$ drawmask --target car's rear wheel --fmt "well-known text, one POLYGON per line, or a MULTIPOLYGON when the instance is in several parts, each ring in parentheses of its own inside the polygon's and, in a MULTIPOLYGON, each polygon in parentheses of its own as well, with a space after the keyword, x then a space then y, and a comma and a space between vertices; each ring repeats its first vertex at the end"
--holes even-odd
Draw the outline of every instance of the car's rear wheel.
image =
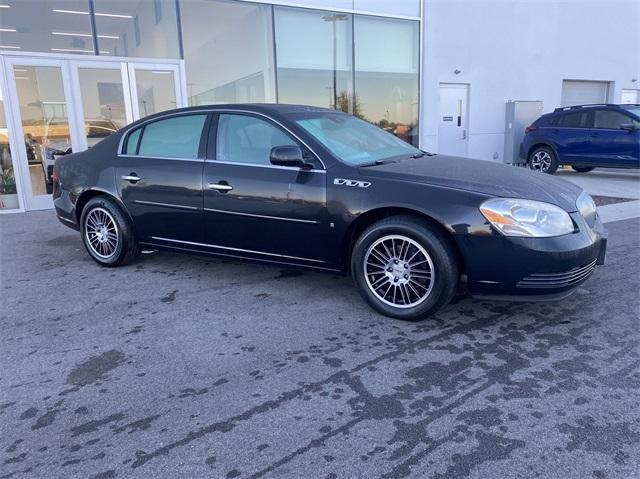
POLYGON ((545 146, 534 148, 529 155, 528 162, 530 169, 550 174, 554 174, 558 167, 557 159, 554 151, 550 148, 545 146))
POLYGON ((395 216, 376 222, 364 231, 355 243, 352 255, 351 271, 363 297, 378 312, 391 317, 407 320, 418 320, 434 313, 444 305, 448 303, 455 292, 459 276, 459 267, 456 254, 448 239, 441 232, 424 221, 410 216, 395 216))
POLYGON ((572 165, 572 169, 577 172, 582 173, 586 173, 592 171, 595 167, 574 166, 573 167, 572 165))
POLYGON ((104 196, 98 196, 91 199, 82 210, 81 221, 81 232, 84 245, 90 255, 95 261, 104 266, 113 267, 126 264, 132 261, 136 254, 138 246, 129 220, 114 201, 104 196))

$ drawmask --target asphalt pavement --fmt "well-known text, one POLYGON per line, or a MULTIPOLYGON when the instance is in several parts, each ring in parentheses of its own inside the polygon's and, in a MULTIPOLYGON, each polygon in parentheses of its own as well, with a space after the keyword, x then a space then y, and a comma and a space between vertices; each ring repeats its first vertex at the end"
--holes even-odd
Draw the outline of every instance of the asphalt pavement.
POLYGON ((435 317, 416 324, 380 317, 364 304, 348 278, 162 252, 146 254, 129 267, 107 270, 96 265, 83 250, 79 234, 59 224, 51 211, 0 216, 0 348, 0 478, 375 478, 640 478, 640 219, 608 223, 610 238, 607 262, 568 299, 554 303, 499 303, 459 296, 435 317))

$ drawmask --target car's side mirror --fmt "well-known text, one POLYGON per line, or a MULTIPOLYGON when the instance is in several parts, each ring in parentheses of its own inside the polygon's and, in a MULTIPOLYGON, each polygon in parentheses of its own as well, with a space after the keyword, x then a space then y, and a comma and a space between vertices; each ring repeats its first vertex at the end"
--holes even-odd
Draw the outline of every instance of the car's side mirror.
POLYGON ((303 168, 312 168, 312 165, 306 163, 303 157, 302 151, 297 145, 287 145, 283 146, 277 146, 272 148, 270 154, 270 161, 272 165, 303 168))
POLYGON ((639 129, 634 123, 626 123, 621 125, 620 124, 620 128, 624 130, 631 131, 631 132, 635 131, 639 129))

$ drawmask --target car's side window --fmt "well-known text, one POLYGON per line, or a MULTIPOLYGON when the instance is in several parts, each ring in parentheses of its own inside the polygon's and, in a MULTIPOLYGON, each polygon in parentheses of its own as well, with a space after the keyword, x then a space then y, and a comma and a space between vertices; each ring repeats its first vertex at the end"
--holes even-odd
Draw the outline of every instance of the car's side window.
POLYGON ((245 163, 261 165, 270 165, 270 153, 272 148, 276 146, 297 145, 294 140, 279 128, 264 120, 252 116, 237 114, 220 114, 218 122, 216 144, 216 160, 237 163, 245 163))
POLYGON ((140 136, 143 127, 141 127, 129 133, 123 153, 130 155, 137 155, 137 149, 140 136))
POLYGON ((578 112, 570 113, 560 116, 557 121, 557 126, 568 128, 588 128, 592 127, 592 112, 588 111, 578 112))
POLYGON ((620 129, 621 125, 625 124, 629 124, 633 122, 633 119, 622 113, 610 110, 597 110, 595 113, 595 128, 612 129, 620 129))
MULTIPOLYGON (((138 148, 137 155, 149 157, 159 157, 187 159, 194 159, 198 158, 200 143, 203 129, 207 116, 206 114, 191 114, 162 119, 144 125, 138 148)), ((127 144, 127 153, 129 153, 130 144, 135 131, 129 137, 127 144)))

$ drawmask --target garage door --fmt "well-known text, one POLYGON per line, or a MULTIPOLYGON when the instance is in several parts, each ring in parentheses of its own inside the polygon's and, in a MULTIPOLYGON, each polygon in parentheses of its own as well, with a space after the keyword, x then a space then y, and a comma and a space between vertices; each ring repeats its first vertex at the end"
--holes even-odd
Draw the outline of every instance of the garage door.
POLYGON ((609 95, 609 82, 592 81, 563 80, 562 93, 561 101, 563 106, 570 106, 586 104, 598 104, 607 103, 609 95))

